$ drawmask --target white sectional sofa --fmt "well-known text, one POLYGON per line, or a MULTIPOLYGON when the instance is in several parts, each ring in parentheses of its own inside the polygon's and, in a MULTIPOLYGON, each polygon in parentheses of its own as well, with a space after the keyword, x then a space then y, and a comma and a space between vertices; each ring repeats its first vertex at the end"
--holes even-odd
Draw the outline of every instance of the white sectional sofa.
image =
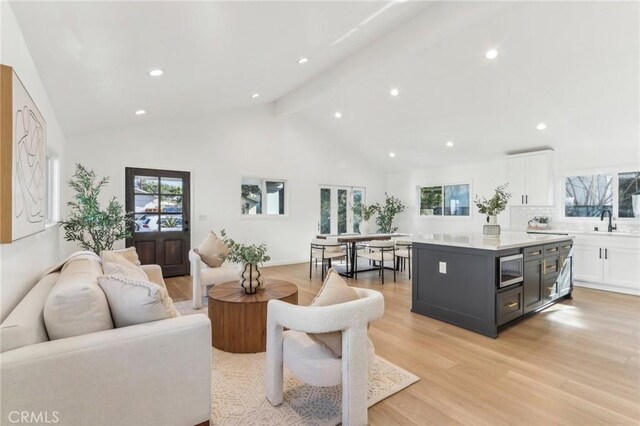
MULTIPOLYGON (((64 278, 64 271, 49 274, 42 278, 0 325, 1 424, 10 424, 26 417, 28 423, 55 423, 59 425, 194 425, 209 421, 211 401, 211 343, 210 320, 204 315, 183 316, 120 328, 113 328, 81 335, 49 340, 45 323, 44 312, 47 296, 64 278)), ((146 264, 142 267, 152 281, 164 286, 159 266, 146 264)))

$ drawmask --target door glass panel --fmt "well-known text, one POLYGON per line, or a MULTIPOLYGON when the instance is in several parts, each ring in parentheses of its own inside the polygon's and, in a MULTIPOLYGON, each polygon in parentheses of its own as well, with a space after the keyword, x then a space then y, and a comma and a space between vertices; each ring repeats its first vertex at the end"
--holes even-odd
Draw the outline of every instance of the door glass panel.
POLYGON ((154 215, 136 214, 135 216, 135 220, 134 224, 135 232, 153 232, 158 231, 158 215, 154 215))
POLYGON ((321 188, 320 191, 320 231, 321 234, 331 234, 331 190, 328 188, 321 188))
POLYGON ((161 215, 160 228, 162 232, 178 231, 182 231, 183 227, 183 222, 182 215, 161 215))
POLYGON ((284 215, 284 206, 285 186, 284 182, 274 182, 266 181, 267 203, 267 214, 276 214, 284 215))
POLYGON ((162 194, 182 194, 182 187, 183 183, 181 178, 173 178, 161 177, 160 182, 160 190, 162 194))
POLYGON ((360 233, 359 225, 361 220, 362 220, 359 207, 361 207, 363 202, 364 195, 362 190, 358 189, 354 189, 353 192, 353 233, 360 233))
POLYGON ((135 176, 134 181, 134 186, 135 194, 158 194, 158 186, 159 178, 157 177, 139 176, 135 176))
POLYGON ((338 210, 337 214, 338 222, 338 234, 347 233, 347 190, 340 189, 337 191, 338 199, 338 210))
POLYGON ((158 196, 149 194, 135 194, 135 213, 154 213, 158 212, 159 207, 158 202, 158 196))
POLYGON ((161 203, 160 205, 162 213, 182 213, 182 196, 176 195, 161 195, 161 203))

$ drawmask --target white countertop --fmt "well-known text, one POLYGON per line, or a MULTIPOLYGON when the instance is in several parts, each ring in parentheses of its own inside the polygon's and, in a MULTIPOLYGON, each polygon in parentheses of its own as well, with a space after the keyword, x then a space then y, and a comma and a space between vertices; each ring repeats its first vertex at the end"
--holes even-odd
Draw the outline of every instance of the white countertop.
POLYGON ((488 250, 495 250, 493 251, 550 243, 572 239, 572 236, 562 235, 538 234, 529 234, 523 231, 504 231, 499 238, 488 238, 479 233, 426 234, 413 236, 405 239, 418 243, 433 244, 447 246, 463 247, 488 250))
MULTIPOLYGON (((527 230, 527 232, 541 234, 555 234, 562 233, 570 235, 600 236, 611 237, 623 237, 640 238, 640 233, 636 232, 632 232, 622 231, 615 230, 611 232, 606 232, 606 225, 604 231, 596 231, 588 230, 590 231, 580 230, 546 229, 527 230)), ((518 232, 516 231, 510 231, 513 232, 518 232)))

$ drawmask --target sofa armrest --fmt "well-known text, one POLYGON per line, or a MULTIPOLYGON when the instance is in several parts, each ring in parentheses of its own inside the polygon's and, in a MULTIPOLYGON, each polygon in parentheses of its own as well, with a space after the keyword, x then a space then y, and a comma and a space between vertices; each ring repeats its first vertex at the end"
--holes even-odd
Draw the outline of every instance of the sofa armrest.
POLYGON ((159 285, 166 288, 166 285, 164 281, 163 276, 162 269, 160 265, 152 264, 147 264, 140 266, 147 276, 150 281, 159 285))
POLYGON ((196 253, 194 249, 191 249, 189 253, 189 258, 191 265, 190 269, 192 281, 192 305, 194 309, 200 309, 202 305, 202 291, 203 293, 202 284, 202 260, 198 253, 196 253))
POLYGON ((211 343, 210 320, 204 315, 191 315, 45 342, 0 353, 1 393, 1 423, 10 422, 9 415, 15 411, 39 412, 48 413, 49 419, 55 414, 60 425, 172 425, 176 424, 193 425, 209 420, 211 399, 211 343))

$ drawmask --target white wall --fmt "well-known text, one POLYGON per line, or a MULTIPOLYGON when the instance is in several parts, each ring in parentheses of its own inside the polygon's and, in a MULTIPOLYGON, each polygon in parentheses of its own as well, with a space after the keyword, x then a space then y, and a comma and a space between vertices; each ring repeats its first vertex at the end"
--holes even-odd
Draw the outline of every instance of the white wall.
MULTIPOLYGON (((383 199, 386 182, 385 174, 359 162, 357 153, 352 153, 344 146, 293 117, 275 117, 270 106, 258 106, 236 111, 230 111, 213 116, 164 122, 152 121, 152 111, 145 117, 132 117, 138 124, 126 128, 69 138, 68 164, 81 163, 102 176, 110 176, 111 182, 105 192, 105 198, 114 195, 124 202, 125 188, 125 167, 136 167, 191 171, 192 210, 191 214, 192 246, 197 246, 210 228, 216 231, 224 228, 236 240, 253 243, 265 242, 268 246, 272 264, 302 261, 308 258, 308 244, 317 231, 319 204, 319 184, 366 186, 368 202, 383 199), (288 217, 242 218, 239 214, 240 181, 242 176, 253 176, 286 179, 288 183, 289 202, 288 217), (206 219, 198 219, 202 215, 206 215, 206 219)), ((72 172, 72 167, 67 167, 64 179, 68 179, 72 172)), ((72 195, 68 191, 62 199, 68 199, 72 195)))
MULTIPOLYGON (((54 226, 39 234, 24 238, 11 244, 0 245, 0 318, 2 321, 35 283, 43 270, 59 260, 59 243, 57 226, 54 226)), ((8 3, 3 1, 0 5, 0 63, 13 67, 43 115, 47 124, 47 147, 49 152, 55 154, 64 168, 65 140, 40 78, 39 73, 34 64, 14 15, 8 3)))

